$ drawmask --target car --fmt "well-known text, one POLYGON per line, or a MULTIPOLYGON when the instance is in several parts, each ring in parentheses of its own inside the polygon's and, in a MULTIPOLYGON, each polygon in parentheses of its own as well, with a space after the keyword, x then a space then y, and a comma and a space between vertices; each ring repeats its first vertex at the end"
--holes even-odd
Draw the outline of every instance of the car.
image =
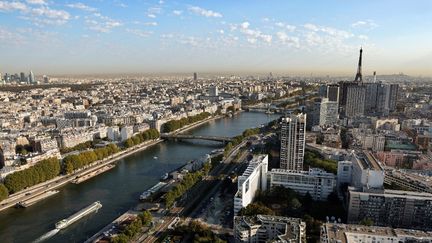
POLYGON ((24 196, 28 196, 32 194, 29 192, 24 194, 26 195, 24 196))

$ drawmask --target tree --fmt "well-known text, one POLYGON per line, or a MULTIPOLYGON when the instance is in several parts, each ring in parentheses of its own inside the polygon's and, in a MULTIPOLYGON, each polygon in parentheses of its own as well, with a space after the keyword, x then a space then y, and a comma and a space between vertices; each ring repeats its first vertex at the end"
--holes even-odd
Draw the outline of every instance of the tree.
POLYGON ((133 147, 135 145, 133 140, 130 138, 128 138, 124 143, 127 148, 133 147))
POLYGON ((252 203, 250 204, 246 207, 241 209, 239 213, 239 215, 244 216, 252 216, 260 214, 269 215, 274 215, 274 214, 273 210, 267 207, 263 204, 258 202, 259 203, 252 203))
POLYGON ((373 226, 374 224, 373 220, 369 218, 365 218, 363 219, 358 223, 361 225, 369 226, 373 226))
POLYGON ((153 217, 152 219, 152 214, 148 211, 147 210, 143 211, 140 215, 139 213, 139 217, 142 223, 142 225, 147 226, 149 226, 151 224, 153 217))
POLYGON ((68 161, 64 163, 64 171, 66 174, 70 174, 74 171, 74 167, 72 163, 73 162, 68 161))
POLYGON ((34 185, 44 181, 52 179, 60 174, 60 161, 54 157, 43 160, 39 162, 35 165, 29 168, 7 175, 4 181, 4 184, 10 193, 14 193, 23 189, 34 185))
POLYGON ((292 209, 296 210, 300 208, 301 208, 302 204, 300 202, 297 198, 294 198, 290 200, 289 205, 292 209))
POLYGON ((128 243, 129 241, 129 237, 122 233, 123 234, 120 234, 112 238, 111 241, 113 243, 128 243))
POLYGON ((0 201, 4 200, 5 199, 9 196, 8 190, 4 184, 0 183, 0 201))

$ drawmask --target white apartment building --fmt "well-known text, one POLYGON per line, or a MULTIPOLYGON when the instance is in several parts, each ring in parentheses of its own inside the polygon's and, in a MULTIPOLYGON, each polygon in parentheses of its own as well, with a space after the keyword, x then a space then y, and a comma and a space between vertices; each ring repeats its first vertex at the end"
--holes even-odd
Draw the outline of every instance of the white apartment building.
POLYGON ((112 126, 114 127, 109 127, 107 130, 107 136, 109 140, 113 141, 117 141, 120 137, 119 127, 117 126, 112 126))
POLYGON ((320 116, 319 125, 322 126, 329 126, 338 124, 338 102, 336 101, 331 101, 330 102, 328 98, 323 98, 320 107, 320 116))
POLYGON ((270 187, 282 186, 293 190, 302 195, 309 193, 314 200, 326 201, 329 194, 335 190, 336 184, 336 176, 323 170, 315 168, 312 168, 308 171, 299 171, 279 169, 273 169, 269 172, 270 178, 270 187))
POLYGON ((297 115, 291 115, 288 117, 282 118, 281 135, 280 167, 280 168, 290 170, 303 170, 303 166, 305 145, 306 123, 306 114, 301 113, 297 115))
POLYGON ((251 203, 259 190, 264 191, 267 189, 267 182, 268 160, 268 155, 260 155, 256 156, 250 161, 248 166, 242 175, 238 177, 238 190, 234 197, 234 215, 237 215, 241 208, 245 207, 251 203))
POLYGON ((363 153, 354 153, 352 157, 352 180, 351 185, 358 188, 364 188, 362 187, 371 188, 382 188, 384 181, 384 171, 381 165, 377 159, 376 159, 372 153, 364 151, 363 153))
POLYGON ((234 234, 235 242, 242 243, 280 242, 297 243, 305 242, 306 238, 306 223, 298 218, 292 218, 279 216, 261 215, 257 215, 255 216, 236 216, 234 219, 234 234))
POLYGON ((131 137, 132 137, 133 133, 133 126, 125 126, 121 128, 121 133, 120 131, 121 137, 121 141, 124 141, 131 137))

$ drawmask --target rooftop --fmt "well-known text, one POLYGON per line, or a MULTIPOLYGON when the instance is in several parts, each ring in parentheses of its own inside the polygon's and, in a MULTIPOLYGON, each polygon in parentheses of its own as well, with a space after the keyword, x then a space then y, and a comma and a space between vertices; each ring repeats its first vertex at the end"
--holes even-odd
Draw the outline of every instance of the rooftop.
POLYGON ((398 238, 404 238, 406 237, 418 239, 427 239, 432 240, 432 232, 428 232, 416 230, 400 229, 395 229, 388 227, 365 226, 361 225, 343 224, 326 223, 323 225, 323 229, 327 234, 328 242, 332 242, 336 241, 342 243, 348 243, 348 236, 354 234, 358 234, 374 236, 382 236, 398 238))
POLYGON ((384 170, 378 161, 371 152, 364 151, 364 152, 357 154, 355 154, 356 159, 359 161, 363 169, 367 169, 381 171, 384 170))

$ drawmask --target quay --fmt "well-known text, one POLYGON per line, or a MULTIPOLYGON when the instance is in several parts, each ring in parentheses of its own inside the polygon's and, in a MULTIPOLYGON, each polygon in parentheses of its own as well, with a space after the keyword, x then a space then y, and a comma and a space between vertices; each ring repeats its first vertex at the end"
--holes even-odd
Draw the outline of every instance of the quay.
POLYGON ((115 167, 117 165, 113 164, 109 164, 101 168, 84 175, 72 180, 71 182, 74 184, 80 184, 80 183, 88 180, 94 177, 111 169, 115 167))
POLYGON ((60 191, 56 190, 50 190, 29 199, 24 201, 22 201, 18 203, 17 204, 18 207, 26 208, 42 200, 58 193, 60 191))

